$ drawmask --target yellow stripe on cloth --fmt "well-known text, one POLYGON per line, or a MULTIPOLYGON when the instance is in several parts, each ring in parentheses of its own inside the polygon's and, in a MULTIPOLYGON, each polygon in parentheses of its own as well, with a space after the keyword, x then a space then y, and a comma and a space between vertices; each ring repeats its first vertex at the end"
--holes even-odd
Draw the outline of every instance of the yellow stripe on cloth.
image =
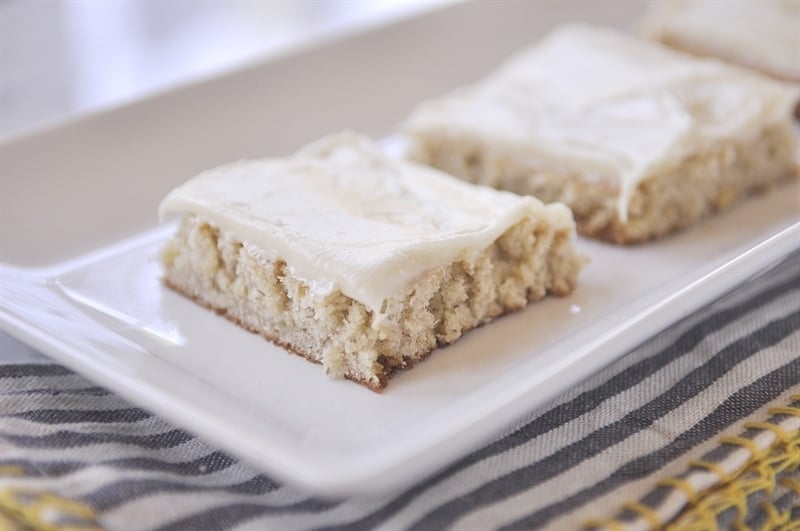
MULTIPOLYGON (((623 519, 626 510, 635 512, 639 517, 635 527, 671 531, 704 531, 718 528, 718 517, 727 511, 735 509, 737 517, 730 525, 732 529, 749 529, 746 522, 757 515, 761 518, 765 518, 764 529, 785 531, 794 530, 800 531, 800 523, 790 521, 791 509, 780 510, 773 503, 773 495, 777 486, 800 495, 800 483, 788 475, 800 469, 800 429, 791 429, 769 422, 748 421, 744 425, 746 429, 772 433, 775 438, 769 446, 762 447, 752 438, 737 436, 723 436, 718 439, 720 445, 733 445, 748 450, 750 455, 745 463, 733 471, 728 471, 719 463, 704 459, 689 461, 689 471, 676 477, 665 478, 657 482, 658 487, 671 489, 687 500, 680 512, 670 516, 659 512, 659 507, 649 505, 642 500, 623 504, 615 517, 607 520, 595 520, 584 524, 587 529, 625 529, 632 524, 630 519, 623 519), (700 490, 691 481, 693 469, 702 469, 715 475, 719 480, 707 488, 700 490), (763 492, 765 500, 759 506, 748 506, 748 500, 763 492)), ((788 406, 768 408, 770 416, 783 415, 800 416, 800 408, 788 406)), ((800 396, 792 395, 790 404, 800 400, 800 396)))
POLYGON ((639 502, 630 502, 623 505, 623 509, 636 513, 646 520, 651 527, 656 528, 660 527, 661 522, 658 516, 654 511, 644 504, 639 502))
POLYGON ((717 463, 711 461, 697 460, 689 462, 689 466, 695 468, 703 468, 716 475, 718 479, 718 484, 722 484, 730 482, 732 479, 732 475, 717 463))
POLYGON ((48 492, 38 492, 8 488, 1 488, 0 493, 0 523, 11 525, 10 529, 33 529, 43 531, 97 531, 102 529, 96 521, 96 514, 93 508, 76 500, 67 499, 48 492))
POLYGON ((777 407, 773 407, 768 410, 771 415, 790 415, 800 417, 800 408, 796 407, 790 407, 781 406, 777 407))
POLYGON ((734 480, 710 492, 696 503, 688 505, 684 510, 667 528, 677 530, 703 529, 716 528, 717 516, 734 506, 738 512, 737 525, 746 529, 745 521, 752 516, 748 511, 747 499, 759 492, 765 492, 767 500, 761 505, 761 509, 767 516, 767 529, 775 529, 788 522, 790 510, 779 512, 770 501, 772 493, 784 474, 797 470, 800 465, 800 429, 788 432, 785 440, 777 438, 771 447, 756 454, 759 458, 751 458, 750 462, 742 469, 734 480))
POLYGON ((789 477, 783 477, 779 482, 780 485, 796 493, 800 498, 800 482, 797 481, 789 477))
POLYGON ((778 425, 766 422, 761 422, 749 421, 745 423, 745 428, 770 431, 775 434, 777 439, 784 443, 790 442, 792 437, 792 433, 788 432, 779 426, 778 425))
POLYGON ((720 443, 726 445, 733 445, 742 447, 748 450, 751 455, 747 463, 762 459, 762 453, 761 449, 754 440, 743 438, 745 437, 733 436, 724 436, 719 438, 720 443))
POLYGON ((765 525, 766 529, 776 529, 789 523, 791 515, 791 511, 789 510, 779 512, 771 502, 765 501, 761 506, 763 511, 767 514, 767 521, 765 525))
POLYGON ((10 476, 17 477, 25 475, 25 469, 22 465, 14 464, 0 464, 0 477, 5 476, 10 476))
POLYGON ((659 481, 656 485, 670 487, 677 489, 684 493, 684 494, 689 501, 689 503, 696 503, 698 496, 697 490, 686 480, 678 478, 666 478, 659 481))

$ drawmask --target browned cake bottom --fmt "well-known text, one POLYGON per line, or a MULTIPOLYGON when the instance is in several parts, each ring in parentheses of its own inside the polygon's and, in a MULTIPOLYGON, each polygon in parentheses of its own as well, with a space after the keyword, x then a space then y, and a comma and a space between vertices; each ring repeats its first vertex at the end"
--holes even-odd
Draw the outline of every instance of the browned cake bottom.
POLYGON ((289 266, 282 260, 266 260, 261 253, 196 216, 188 215, 162 251, 166 285, 246 328, 293 352, 322 365, 329 376, 353 380, 375 391, 382 390, 396 371, 408 368, 429 355, 436 347, 452 343, 468 330, 484 324, 507 312, 518 310, 549 293, 563 295, 571 292, 583 261, 572 248, 572 225, 557 226, 545 220, 525 219, 512 227, 473 260, 460 260, 425 273, 406 291, 386 301, 380 318, 362 304, 336 290, 323 293, 316 292, 306 281, 293 275, 289 266))

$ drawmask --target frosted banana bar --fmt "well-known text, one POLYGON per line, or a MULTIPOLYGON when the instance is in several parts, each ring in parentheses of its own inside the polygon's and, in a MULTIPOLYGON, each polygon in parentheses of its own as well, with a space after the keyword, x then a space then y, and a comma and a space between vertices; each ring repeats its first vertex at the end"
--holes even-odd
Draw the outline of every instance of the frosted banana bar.
POLYGON ((797 176, 797 141, 791 114, 800 97, 800 87, 714 60, 703 60, 607 29, 572 24, 556 30, 538 44, 515 57, 479 83, 418 106, 404 125, 410 157, 472 182, 536 196, 546 202, 562 201, 572 208, 580 233, 617 243, 643 242, 688 227, 717 211, 724 210, 744 196, 797 176))
POLYGON ((771 76, 800 83, 800 0, 661 0, 653 3, 646 19, 644 30, 645 36, 680 50, 701 56, 711 56, 760 71, 771 76))
POLYGON ((570 294, 583 261, 573 248, 575 226, 570 210, 562 204, 544 205, 535 199, 468 184, 431 168, 386 156, 375 143, 351 132, 320 140, 290 157, 239 162, 205 172, 172 191, 160 205, 161 218, 179 217, 177 233, 163 248, 161 257, 166 285, 297 354, 322 365, 329 376, 354 380, 376 391, 383 390, 392 374, 425 358, 436 347, 454 342, 465 332, 549 294, 570 294))

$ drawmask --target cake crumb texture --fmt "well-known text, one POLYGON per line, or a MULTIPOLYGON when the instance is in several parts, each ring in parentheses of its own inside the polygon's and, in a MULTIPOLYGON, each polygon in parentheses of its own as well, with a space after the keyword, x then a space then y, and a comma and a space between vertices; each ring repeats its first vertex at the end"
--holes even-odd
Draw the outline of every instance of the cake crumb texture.
POLYGON ((425 272, 404 291, 386 300, 379 315, 336 289, 319 289, 304 279, 294 275, 291 266, 281 259, 266 259, 264 254, 194 214, 185 214, 175 235, 162 250, 161 259, 168 286, 244 327, 322 366, 331 377, 352 379, 376 391, 382 390, 396 371, 407 368, 428 356, 434 348, 452 343, 469 330, 484 324, 505 313, 518 310, 548 294, 567 295, 574 288, 578 272, 583 262, 572 246, 574 226, 557 215, 553 224, 546 219, 523 218, 475 256, 460 258, 447 265, 425 272))
POLYGON ((656 175, 639 183, 629 200, 626 220, 620 219, 618 206, 620 190, 618 183, 612 179, 588 178, 580 174, 559 171, 491 143, 484 138, 466 133, 434 131, 417 133, 414 147, 409 157, 474 183, 534 196, 545 202, 561 201, 572 209, 580 234, 619 244, 630 244, 646 242, 689 227, 718 212, 726 210, 747 196, 764 192, 775 186, 798 177, 798 168, 795 160, 797 147, 796 134, 788 124, 778 124, 764 130, 761 136, 751 141, 722 141, 710 148, 694 153, 672 169, 656 175))

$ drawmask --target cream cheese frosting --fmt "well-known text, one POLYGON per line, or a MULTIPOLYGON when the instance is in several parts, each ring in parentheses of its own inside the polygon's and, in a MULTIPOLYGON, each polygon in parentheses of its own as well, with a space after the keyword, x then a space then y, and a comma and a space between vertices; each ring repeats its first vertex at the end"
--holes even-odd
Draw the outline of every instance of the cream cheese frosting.
POLYGON ((252 253, 271 258, 280 257, 315 289, 325 294, 335 287, 380 315, 384 300, 402 292, 425 271, 476 255, 522 218, 547 216, 547 220, 574 226, 571 213, 563 204, 544 205, 536 199, 467 184, 447 175, 414 163, 387 157, 376 143, 354 133, 345 133, 318 141, 288 158, 243 161, 204 172, 170 192, 159 206, 161 220, 175 214, 192 213, 237 236, 252 253))
POLYGON ((648 35, 670 42, 680 43, 693 51, 710 55, 715 55, 788 79, 800 80, 800 0, 663 0, 656 3, 646 24, 645 31, 648 35))
POLYGON ((652 175, 673 168, 687 156, 725 139, 753 139, 767 125, 790 121, 793 108, 800 97, 800 87, 775 80, 714 60, 701 60, 606 29, 582 25, 568 25, 553 32, 539 44, 513 58, 485 80, 418 107, 404 126, 411 137, 428 133, 474 136, 504 153, 532 164, 591 178, 602 178, 618 183, 620 191, 618 209, 620 218, 626 221, 628 203, 638 183, 652 175))

